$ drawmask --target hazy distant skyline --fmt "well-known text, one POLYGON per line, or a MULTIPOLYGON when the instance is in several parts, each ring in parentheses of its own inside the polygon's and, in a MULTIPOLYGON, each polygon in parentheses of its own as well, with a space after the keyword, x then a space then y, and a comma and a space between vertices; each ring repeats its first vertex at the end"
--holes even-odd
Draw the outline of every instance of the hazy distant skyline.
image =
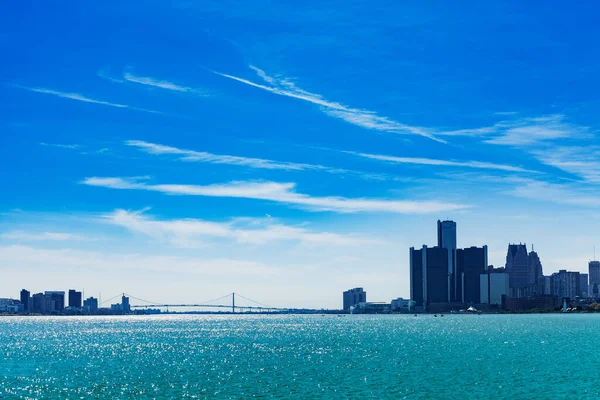
POLYGON ((0 67, 0 160, 0 272, 0 296, 16 297, 22 287, 32 291, 76 289, 108 298, 121 292, 162 302, 203 301, 235 291, 272 306, 340 308, 343 290, 363 286, 373 302, 409 296, 409 247, 436 244, 436 220, 450 218, 458 223, 458 247, 489 245, 489 263, 504 266, 508 242, 534 244, 547 274, 563 269, 586 272, 596 244, 600 253, 600 116, 597 112, 600 57, 593 51, 600 36, 596 4, 502 2, 453 4, 413 2, 376 7, 362 2, 303 3, 301 9, 270 2, 149 2, 138 4, 111 1, 91 4, 74 2, 59 8, 43 3, 11 2, 0 18, 0 48, 6 59, 0 67))

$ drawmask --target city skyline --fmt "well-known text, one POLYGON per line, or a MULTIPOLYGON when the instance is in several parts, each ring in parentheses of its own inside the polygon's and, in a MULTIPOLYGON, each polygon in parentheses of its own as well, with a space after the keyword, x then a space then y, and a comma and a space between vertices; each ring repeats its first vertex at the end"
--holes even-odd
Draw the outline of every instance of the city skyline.
POLYGON ((437 243, 432 223, 450 218, 458 223, 458 248, 487 245, 489 265, 505 266, 507 243, 534 245, 547 275, 564 270, 586 272, 600 239, 595 232, 600 221, 600 117, 595 111, 599 56, 592 52, 599 32, 594 5, 569 6, 555 1, 544 14, 534 5, 513 1, 500 4, 479 4, 461 9, 447 5, 400 4, 381 9, 355 4, 347 10, 318 2, 292 14, 282 3, 220 4, 204 7, 186 2, 148 4, 143 8, 128 3, 75 4, 58 12, 48 4, 13 3, 0 18, 0 49, 11 62, 0 65, 0 149, 2 193, 0 197, 0 296, 17 296, 22 287, 37 293, 49 288, 84 288, 88 294, 129 292, 163 302, 200 300, 238 291, 271 305, 339 308, 339 292, 363 286, 373 302, 410 296, 408 248, 437 243), (570 18, 577 14, 576 29, 570 18))

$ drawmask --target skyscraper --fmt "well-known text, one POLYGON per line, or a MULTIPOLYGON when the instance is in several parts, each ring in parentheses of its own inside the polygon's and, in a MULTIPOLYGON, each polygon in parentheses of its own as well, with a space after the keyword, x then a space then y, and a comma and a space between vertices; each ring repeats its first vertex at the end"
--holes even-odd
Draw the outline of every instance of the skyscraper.
POLYGON ((552 295, 557 296, 560 298, 569 298, 573 301, 580 293, 580 272, 572 272, 564 270, 560 270, 559 272, 551 275, 552 295))
POLYGON ((589 288, 588 274, 582 273, 580 273, 580 294, 578 294, 582 297, 589 297, 589 292, 588 288, 589 288))
POLYGON ((517 297, 518 291, 526 287, 530 284, 529 261, 526 244, 509 244, 506 261, 506 270, 509 275, 509 285, 512 297, 517 297))
POLYGON ((90 297, 83 302, 83 306, 87 311, 88 312, 96 312, 98 309, 98 299, 93 297, 90 297))
POLYGON ((432 303, 446 303, 450 302, 450 294, 448 284, 448 265, 449 261, 447 248, 439 247, 428 248, 425 244, 421 249, 410 248, 410 274, 411 300, 415 301, 415 306, 426 307, 432 303))
POLYGON ((65 304, 65 292, 63 291, 45 291, 44 295, 50 298, 54 303, 54 311, 60 312, 64 310, 65 304))
POLYGON ((543 268, 538 253, 533 250, 528 254, 528 267, 529 271, 528 284, 531 285, 538 285, 543 286, 543 268))
POLYGON ((454 300, 471 305, 481 303, 480 286, 480 275, 486 273, 488 261, 487 246, 480 247, 472 247, 464 249, 460 249, 456 250, 456 271, 457 283, 456 288, 457 296, 454 300))
POLYGON ((82 306, 82 292, 80 292, 72 289, 68 291, 68 295, 69 307, 74 308, 78 308, 79 310, 82 306))
POLYGON ((343 309, 347 311, 353 306, 355 306, 361 302, 366 302, 366 292, 361 288, 354 288, 343 292, 343 309))
POLYGON ((459 298, 460 296, 456 289, 459 277, 456 273, 456 254, 455 254, 457 247, 457 226, 455 222, 450 220, 442 221, 438 220, 437 225, 438 230, 437 234, 438 238, 438 247, 448 249, 448 269, 447 284, 450 297, 448 301, 459 298))
POLYGON ((25 313, 26 312, 31 312, 31 298, 30 293, 27 289, 22 289, 20 293, 20 300, 23 305, 25 313))
POLYGON ((589 264, 589 284, 592 285, 593 283, 600 284, 600 261, 590 261, 589 264))

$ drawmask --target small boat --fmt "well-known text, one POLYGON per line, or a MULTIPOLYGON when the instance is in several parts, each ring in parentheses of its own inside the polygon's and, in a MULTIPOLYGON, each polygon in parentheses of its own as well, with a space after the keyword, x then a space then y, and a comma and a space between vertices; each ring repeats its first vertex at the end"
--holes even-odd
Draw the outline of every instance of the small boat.
POLYGON ((434 317, 437 317, 437 314, 434 314, 434 317))

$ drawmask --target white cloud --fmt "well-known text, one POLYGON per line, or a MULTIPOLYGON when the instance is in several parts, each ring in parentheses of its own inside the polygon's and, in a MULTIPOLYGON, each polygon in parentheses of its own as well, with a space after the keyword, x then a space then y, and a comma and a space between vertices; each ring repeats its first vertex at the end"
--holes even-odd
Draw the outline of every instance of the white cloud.
POLYGON ((378 180, 392 179, 384 174, 374 174, 338 168, 334 168, 321 165, 270 160, 257 158, 228 155, 223 155, 184 149, 136 140, 130 140, 125 142, 126 145, 135 147, 149 154, 164 155, 174 155, 179 156, 178 159, 183 161, 242 166, 258 169, 280 170, 293 171, 321 171, 334 174, 352 175, 363 179, 378 180))
POLYGON ((427 130, 421 127, 411 126, 394 121, 386 117, 379 116, 376 112, 362 109, 352 108, 337 102, 328 101, 320 95, 306 91, 297 87, 293 82, 288 79, 268 76, 265 72, 255 66, 250 66, 263 80, 273 86, 268 86, 260 84, 235 76, 218 72, 213 73, 277 95, 293 98, 311 103, 320 106, 322 111, 326 114, 364 128, 393 133, 404 134, 412 134, 426 137, 439 142, 445 142, 435 136, 427 130))
POLYGON ((595 184, 600 184, 600 146, 556 146, 547 149, 533 150, 532 153, 541 163, 558 168, 564 171, 582 178, 587 182, 595 184))
POLYGON ((1 234, 0 237, 6 240, 31 241, 76 241, 87 240, 87 238, 83 236, 75 234, 58 232, 35 232, 35 233, 20 231, 13 231, 1 234))
POLYGON ((506 194, 518 197, 529 199, 573 206, 597 208, 600 207, 599 194, 597 191, 592 191, 579 185, 565 185, 527 179, 513 179, 515 186, 510 190, 506 191, 506 194))
POLYGON ((104 216, 103 220, 112 224, 124 227, 132 232, 136 232, 183 247, 194 247, 206 245, 206 239, 231 239, 241 244, 261 245, 273 242, 286 241, 295 241, 303 243, 333 245, 351 245, 383 243, 383 241, 359 237, 355 235, 343 235, 327 232, 314 232, 304 228, 288 226, 273 222, 269 219, 235 219, 228 222, 221 223, 195 219, 182 219, 160 220, 152 218, 140 212, 134 212, 123 210, 117 210, 112 213, 104 216))
POLYGON ((226 197, 265 200, 296 206, 313 211, 330 211, 342 213, 373 212, 382 212, 414 214, 461 210, 467 208, 467 205, 432 201, 413 201, 359 198, 347 198, 334 196, 316 197, 295 192, 295 183, 259 182, 231 182, 224 184, 216 184, 203 186, 197 185, 167 184, 148 184, 138 179, 115 177, 91 177, 85 179, 82 183, 87 185, 117 189, 130 189, 151 191, 174 195, 190 195, 216 197, 226 197))
POLYGON ((403 164, 429 165, 434 166, 442 166, 461 167, 479 169, 486 169, 499 170, 513 172, 535 172, 520 167, 476 161, 454 161, 424 158, 404 157, 399 157, 364 153, 345 151, 345 153, 351 154, 365 158, 389 162, 403 164))
POLYGON ((16 86, 15 87, 33 92, 53 95, 59 97, 83 102, 96 104, 114 107, 119 108, 128 109, 150 113, 158 114, 162 114, 161 112, 157 111, 134 107, 128 105, 108 102, 91 98, 75 93, 62 92, 43 88, 35 88, 16 86))
POLYGON ((49 249, 18 245, 0 246, 0 264, 4 269, 17 268, 21 271, 25 268, 56 268, 62 271, 66 268, 94 269, 101 273, 108 270, 113 271, 122 271, 136 269, 143 271, 157 271, 174 272, 228 277, 241 275, 246 276, 268 276, 279 275, 283 272, 274 267, 250 260, 226 259, 207 259, 169 255, 130 253, 100 252, 69 249, 49 249))
POLYGON ((39 144, 42 146, 53 147, 69 149, 77 149, 81 147, 80 145, 74 144, 53 144, 42 142, 39 144))
POLYGON ((161 80, 156 79, 151 77, 140 77, 126 71, 123 76, 125 80, 131 82, 153 87, 157 87, 162 89, 180 92, 200 94, 204 94, 203 92, 197 89, 189 87, 181 86, 169 81, 161 80))
POLYGON ((440 132, 437 134, 449 136, 464 136, 485 137, 484 143, 501 145, 522 146, 528 146, 560 139, 590 138, 589 128, 584 126, 573 124, 566 122, 564 115, 558 114, 532 118, 523 118, 498 122, 492 126, 479 128, 440 132))

